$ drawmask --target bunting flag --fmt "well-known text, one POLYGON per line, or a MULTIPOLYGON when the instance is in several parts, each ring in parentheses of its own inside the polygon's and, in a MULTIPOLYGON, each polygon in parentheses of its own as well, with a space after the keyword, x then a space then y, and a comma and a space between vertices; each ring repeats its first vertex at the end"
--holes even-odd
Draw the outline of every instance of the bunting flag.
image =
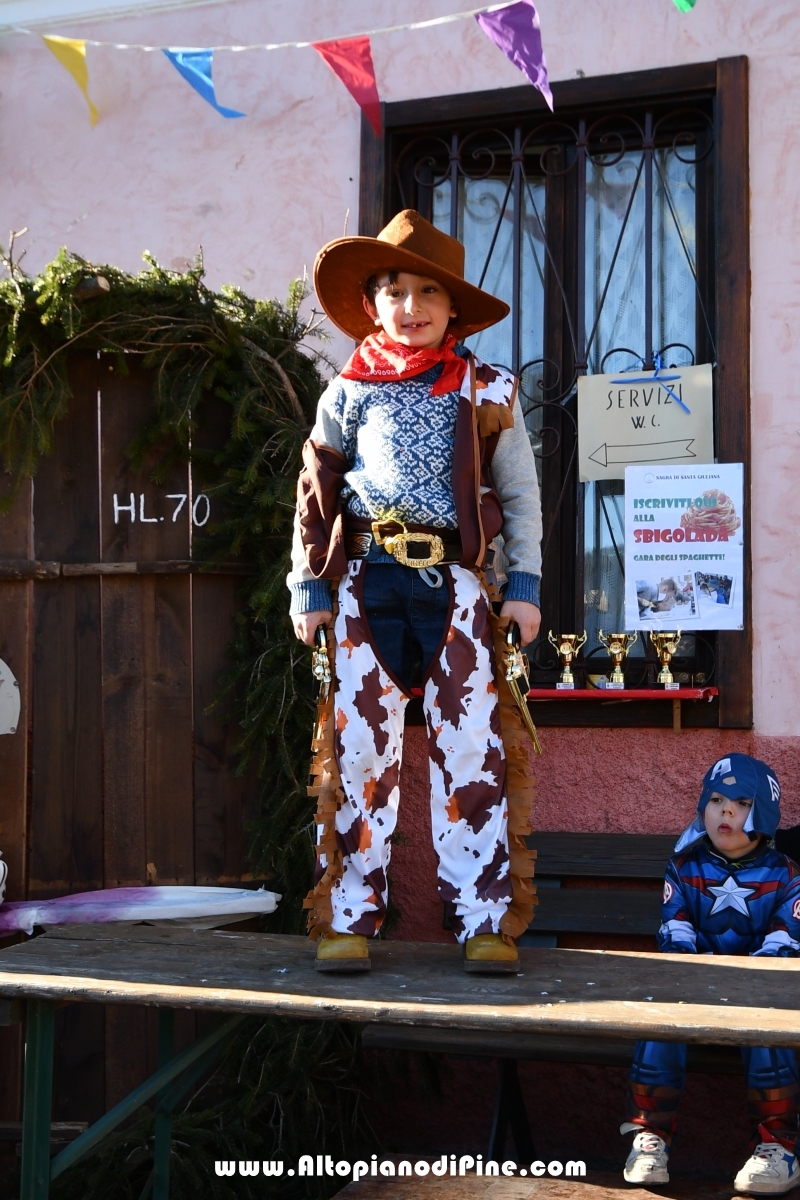
POLYGON ((489 10, 476 14, 475 18, 482 30, 541 93, 551 111, 553 111, 553 98, 549 84, 538 15, 532 0, 520 0, 499 9, 489 10))
MULTIPOLYGON (((516 3, 484 4, 442 16, 373 28, 342 38, 320 42, 294 41, 218 45, 204 48, 168 48, 151 44, 68 38, 57 35, 40 35, 37 31, 18 25, 12 27, 15 33, 42 38, 50 50, 70 73, 82 91, 90 111, 92 126, 97 122, 99 114, 88 94, 87 46, 112 48, 116 50, 165 54, 185 80, 223 117, 234 118, 247 115, 217 103, 212 77, 213 54, 217 51, 240 52, 315 49, 350 92, 378 135, 382 126, 380 101, 371 51, 371 36, 429 29, 468 19, 478 18, 482 28, 543 93, 552 107, 537 17, 531 0, 520 0, 516 3), (513 17, 518 10, 522 10, 523 20, 513 17)), ((675 0, 676 4, 694 5, 694 0, 675 0)))
POLYGON ((204 100, 225 118, 237 118, 247 114, 222 106, 217 102, 212 77, 213 49, 186 50, 176 49, 164 49, 163 52, 179 72, 204 100))
POLYGON ((676 7, 682 12, 690 12, 694 7, 697 0, 673 0, 676 7))
POLYGON ((370 36, 360 36, 352 38, 311 44, 346 87, 368 119, 376 134, 380 136, 382 129, 380 102, 371 51, 370 36))
POLYGON ((99 112, 88 96, 88 68, 86 60, 86 40, 72 39, 54 35, 44 35, 42 39, 53 54, 72 76, 80 89, 88 105, 92 127, 97 123, 99 112))

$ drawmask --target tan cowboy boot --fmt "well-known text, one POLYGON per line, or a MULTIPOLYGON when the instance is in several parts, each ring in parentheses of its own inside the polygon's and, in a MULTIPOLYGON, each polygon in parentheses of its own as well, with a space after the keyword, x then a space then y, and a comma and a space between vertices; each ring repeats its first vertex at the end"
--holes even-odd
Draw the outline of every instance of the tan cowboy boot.
POLYGON ((321 936, 317 942, 315 969, 319 971, 342 972, 369 971, 371 968, 367 940, 363 935, 331 932, 321 936))
POLYGON ((477 934, 467 939, 464 945, 464 968, 468 972, 491 974, 516 972, 519 967, 519 959, 516 944, 507 942, 501 933, 477 934))

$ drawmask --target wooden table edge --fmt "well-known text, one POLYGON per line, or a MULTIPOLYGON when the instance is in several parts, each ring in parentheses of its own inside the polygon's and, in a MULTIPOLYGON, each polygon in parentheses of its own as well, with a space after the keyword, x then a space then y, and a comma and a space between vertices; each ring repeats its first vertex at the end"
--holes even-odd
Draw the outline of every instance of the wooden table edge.
POLYGON ((227 988, 199 987, 152 983, 144 984, 92 977, 0 972, 0 995, 15 998, 145 1005, 294 1017, 301 1019, 384 1023, 481 1030, 524 1031, 744 1045, 780 1045, 800 1047, 800 1010, 632 1001, 569 1002, 523 1005, 463 1004, 349 999, 333 995, 319 996, 227 988))

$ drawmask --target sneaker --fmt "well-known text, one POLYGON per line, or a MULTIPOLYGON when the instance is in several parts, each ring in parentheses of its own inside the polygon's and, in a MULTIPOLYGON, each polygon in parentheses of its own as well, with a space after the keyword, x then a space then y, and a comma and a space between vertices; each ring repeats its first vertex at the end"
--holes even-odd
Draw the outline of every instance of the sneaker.
POLYGON ((667 1166, 669 1152, 665 1141, 658 1135, 648 1130, 643 1130, 634 1137, 631 1151, 626 1162, 623 1174, 626 1182, 637 1184, 665 1184, 669 1182, 667 1166))
POLYGON ((754 1195, 782 1195, 800 1184, 800 1164, 796 1155, 776 1142, 763 1142, 758 1145, 753 1153, 736 1176, 734 1183, 736 1191, 750 1193, 754 1195))

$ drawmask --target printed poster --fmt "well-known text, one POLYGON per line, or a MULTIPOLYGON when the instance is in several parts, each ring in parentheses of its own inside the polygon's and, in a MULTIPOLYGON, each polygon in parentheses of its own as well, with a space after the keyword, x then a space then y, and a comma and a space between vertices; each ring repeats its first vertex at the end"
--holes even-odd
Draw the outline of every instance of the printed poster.
POLYGON ((625 627, 630 630, 739 630, 744 628, 743 464, 709 464, 694 466, 628 466, 625 471, 625 627))

